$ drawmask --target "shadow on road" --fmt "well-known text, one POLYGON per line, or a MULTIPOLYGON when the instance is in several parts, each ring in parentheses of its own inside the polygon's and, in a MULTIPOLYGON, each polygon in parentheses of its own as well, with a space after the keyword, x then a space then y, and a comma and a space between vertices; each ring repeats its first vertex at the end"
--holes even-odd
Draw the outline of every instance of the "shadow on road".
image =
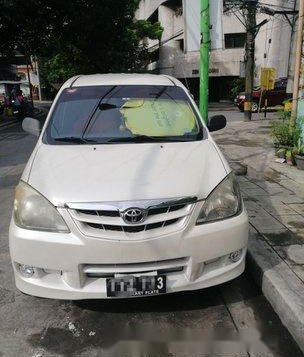
MULTIPOLYGON (((166 312, 189 311, 205 309, 212 306, 217 306, 223 304, 223 300, 221 294, 223 288, 228 289, 240 284, 244 284, 243 280, 249 279, 246 273, 246 277, 240 277, 233 282, 229 282, 219 286, 197 291, 182 292, 158 296, 145 297, 137 299, 132 298, 128 299, 102 300, 85 300, 75 301, 72 303, 79 308, 91 311, 97 311, 105 313, 129 313, 138 312, 142 313, 149 312, 166 312)), ((261 295, 261 293, 256 285, 252 282, 251 289, 242 291, 236 299, 239 301, 245 298, 248 299, 261 295)))

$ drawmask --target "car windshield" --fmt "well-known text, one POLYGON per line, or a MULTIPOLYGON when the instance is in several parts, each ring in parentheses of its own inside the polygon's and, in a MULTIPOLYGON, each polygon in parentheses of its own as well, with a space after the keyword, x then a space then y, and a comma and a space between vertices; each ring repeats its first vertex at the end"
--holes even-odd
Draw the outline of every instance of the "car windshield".
POLYGON ((133 142, 162 141, 189 141, 200 140, 202 136, 201 124, 188 97, 182 88, 175 86, 151 86, 119 85, 115 86, 99 86, 77 87, 65 89, 61 94, 56 104, 44 136, 46 142, 53 144, 67 143, 74 144, 98 143, 133 142))

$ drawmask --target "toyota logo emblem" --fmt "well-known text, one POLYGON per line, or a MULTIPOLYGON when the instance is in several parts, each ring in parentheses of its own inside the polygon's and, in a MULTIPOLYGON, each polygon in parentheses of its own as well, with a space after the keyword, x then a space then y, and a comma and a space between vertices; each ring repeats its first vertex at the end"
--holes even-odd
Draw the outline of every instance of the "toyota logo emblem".
POLYGON ((146 213, 143 209, 137 208, 130 208, 125 211, 124 211, 122 216, 125 222, 129 224, 136 224, 141 222, 144 221, 145 217, 146 217, 146 213))

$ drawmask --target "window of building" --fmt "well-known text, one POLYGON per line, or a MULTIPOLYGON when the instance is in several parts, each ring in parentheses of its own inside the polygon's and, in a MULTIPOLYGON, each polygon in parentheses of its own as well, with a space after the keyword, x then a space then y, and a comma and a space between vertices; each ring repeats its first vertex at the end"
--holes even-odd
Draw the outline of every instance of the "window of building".
POLYGON ((150 21, 153 25, 154 23, 159 21, 159 13, 157 8, 151 15, 148 19, 148 21, 150 21))
POLYGON ((225 34, 225 47, 226 49, 233 48, 242 48, 245 46, 246 34, 244 33, 232 33, 230 34, 225 34))
POLYGON ((179 45, 180 50, 183 52, 184 52, 184 39, 181 39, 177 40, 177 41, 179 45))

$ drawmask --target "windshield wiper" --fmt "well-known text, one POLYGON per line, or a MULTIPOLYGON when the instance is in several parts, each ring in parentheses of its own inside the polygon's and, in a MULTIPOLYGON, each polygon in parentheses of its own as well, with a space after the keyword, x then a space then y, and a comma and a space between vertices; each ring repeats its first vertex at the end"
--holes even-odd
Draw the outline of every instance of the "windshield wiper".
POLYGON ((84 139, 80 137, 75 137, 72 136, 68 137, 62 137, 54 138, 55 141, 67 142, 74 143, 78 143, 82 144, 89 143, 96 143, 96 141, 94 140, 88 139, 84 139))
MULTIPOLYGON (((91 113, 83 131, 82 135, 82 139, 85 135, 86 131, 87 131, 92 120, 94 116, 98 109, 103 110, 105 110, 109 109, 109 107, 106 109, 105 106, 101 106, 102 102, 102 101, 118 86, 114 85, 100 98, 96 106, 91 113)), ((105 102, 104 104, 106 104, 105 102)))
POLYGON ((131 142, 139 143, 148 142, 179 142, 190 141, 188 137, 187 138, 179 137, 159 137, 143 135, 137 135, 133 137, 128 137, 114 138, 107 140, 108 143, 131 142))

